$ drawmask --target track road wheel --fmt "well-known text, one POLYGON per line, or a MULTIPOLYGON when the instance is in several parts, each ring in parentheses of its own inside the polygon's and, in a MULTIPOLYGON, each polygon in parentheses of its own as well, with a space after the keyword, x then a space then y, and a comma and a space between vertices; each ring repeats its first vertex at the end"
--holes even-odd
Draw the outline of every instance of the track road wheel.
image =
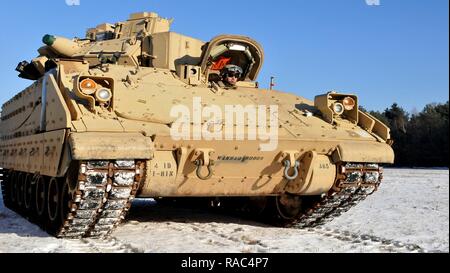
POLYGON ((60 227, 61 223, 60 217, 61 189, 60 181, 56 178, 51 178, 48 186, 47 193, 47 211, 48 215, 50 232, 54 232, 55 231, 60 227))
POLYGON ((36 214, 40 220, 42 222, 46 222, 47 218, 47 188, 46 179, 42 176, 38 176, 36 179, 36 191, 35 204, 36 214))
POLYGON ((300 196, 297 196, 288 194, 284 194, 279 196, 273 197, 268 197, 268 201, 267 205, 265 209, 261 215, 261 220, 269 224, 280 227, 287 227, 294 223, 301 213, 302 204, 302 200, 300 196))
POLYGON ((36 196, 35 189, 35 183, 33 179, 33 175, 29 173, 26 177, 25 181, 24 192, 24 207, 28 214, 30 215, 34 214, 35 196, 36 196))
POLYGON ((59 208, 60 214, 60 218, 63 225, 65 220, 68 219, 72 205, 72 193, 71 193, 69 181, 66 180, 62 187, 60 201, 61 199, 60 206, 60 210, 59 208))
POLYGON ((283 194, 283 195, 275 197, 275 203, 279 218, 283 220, 293 220, 300 214, 302 205, 302 201, 300 197, 301 196, 297 196, 288 194, 283 194))

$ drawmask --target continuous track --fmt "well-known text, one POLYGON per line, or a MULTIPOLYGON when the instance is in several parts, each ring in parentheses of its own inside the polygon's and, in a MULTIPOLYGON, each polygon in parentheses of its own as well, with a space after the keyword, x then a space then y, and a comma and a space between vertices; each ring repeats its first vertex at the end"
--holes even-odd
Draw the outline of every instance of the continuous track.
POLYGON ((38 176, 32 176, 17 172, 4 172, 1 180, 4 200, 7 207, 21 214, 32 222, 38 224, 49 233, 60 238, 104 237, 110 234, 125 217, 137 192, 144 170, 144 163, 137 161, 88 161, 77 164, 78 169, 72 169, 65 179, 61 179, 38 176), (32 204, 27 206, 23 202, 11 201, 11 196, 23 196, 27 200, 27 192, 34 196, 32 204), (24 177, 24 183, 20 181, 19 177, 24 177), (10 185, 20 185, 13 189, 10 185), (28 184, 27 179, 32 180, 28 184))
MULTIPOLYGON (((63 238, 104 237, 110 234, 114 229, 124 219, 130 208, 145 172, 145 163, 137 161, 87 161, 78 163, 75 168, 71 169, 64 180, 16 172, 8 172, 0 169, 0 180, 2 184, 2 193, 6 206, 21 214, 32 221, 39 224, 52 235, 63 238)), ((276 209, 267 210, 272 214, 267 218, 276 219, 278 225, 290 228, 311 228, 323 225, 344 213, 375 192, 378 188, 382 180, 382 168, 375 164, 355 164, 349 163, 340 167, 337 183, 329 193, 322 195, 320 199, 302 208, 291 217, 286 217, 281 213, 280 204, 277 198, 276 209)))
POLYGON ((383 170, 377 164, 354 164, 350 163, 345 165, 342 170, 340 179, 334 188, 327 194, 322 196, 321 200, 305 211, 286 225, 286 227, 301 228, 306 228, 319 226, 329 222, 345 213, 378 190, 383 178, 383 170))

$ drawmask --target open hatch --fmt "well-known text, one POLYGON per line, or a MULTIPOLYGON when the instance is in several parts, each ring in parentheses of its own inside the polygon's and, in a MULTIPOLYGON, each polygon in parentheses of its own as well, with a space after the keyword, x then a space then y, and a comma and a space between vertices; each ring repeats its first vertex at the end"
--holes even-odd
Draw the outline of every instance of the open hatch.
POLYGON ((202 57, 201 69, 210 83, 220 81, 220 72, 226 65, 233 64, 243 68, 243 75, 239 80, 244 82, 255 81, 259 73, 263 63, 264 55, 263 50, 259 43, 247 37, 234 35, 222 35, 216 37, 208 43, 202 57))

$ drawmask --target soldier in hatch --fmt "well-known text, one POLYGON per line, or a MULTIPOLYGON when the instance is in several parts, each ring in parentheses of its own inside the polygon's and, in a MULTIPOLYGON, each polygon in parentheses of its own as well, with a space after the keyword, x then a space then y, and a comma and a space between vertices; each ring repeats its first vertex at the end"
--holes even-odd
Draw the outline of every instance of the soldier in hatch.
POLYGON ((240 79, 242 76, 243 72, 242 68, 236 65, 226 65, 221 71, 221 77, 222 81, 226 87, 235 87, 237 83, 240 79))

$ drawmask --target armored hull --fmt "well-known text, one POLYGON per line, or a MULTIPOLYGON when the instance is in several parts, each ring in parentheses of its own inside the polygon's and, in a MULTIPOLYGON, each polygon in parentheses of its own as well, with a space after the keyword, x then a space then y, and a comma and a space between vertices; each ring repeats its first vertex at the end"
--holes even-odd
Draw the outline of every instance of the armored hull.
POLYGON ((67 39, 50 35, 44 37, 45 46, 39 49, 40 55, 30 63, 22 62, 18 68, 21 77, 34 80, 33 84, 3 105, 1 120, 0 164, 3 199, 6 206, 20 213, 56 236, 66 238, 93 236, 106 236, 125 218, 134 198, 177 198, 198 197, 222 200, 221 205, 233 207, 241 200, 245 200, 265 216, 286 226, 307 227, 321 224, 341 214, 375 191, 382 180, 382 164, 393 164, 394 157, 388 128, 373 117, 358 110, 358 96, 333 92, 317 96, 314 102, 286 92, 260 89, 256 81, 264 59, 262 47, 255 41, 247 37, 232 35, 219 36, 206 43, 196 39, 168 31, 171 21, 152 13, 132 14, 129 20, 112 25, 104 24, 88 31, 86 39, 67 39), (223 85, 218 67, 224 61, 241 66, 244 72, 236 86, 223 85))

